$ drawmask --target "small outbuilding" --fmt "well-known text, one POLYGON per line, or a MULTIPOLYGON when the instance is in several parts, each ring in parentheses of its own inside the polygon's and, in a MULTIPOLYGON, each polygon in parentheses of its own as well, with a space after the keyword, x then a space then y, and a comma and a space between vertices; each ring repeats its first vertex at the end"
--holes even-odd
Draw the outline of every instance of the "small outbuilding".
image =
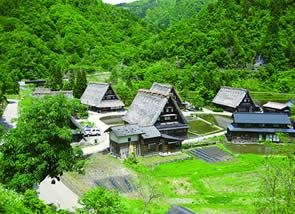
POLYGON ((154 82, 150 89, 150 91, 153 91, 168 95, 171 94, 172 94, 173 97, 181 110, 182 109, 185 107, 185 104, 173 85, 164 84, 160 83, 154 82))
POLYGON ((222 108, 227 111, 234 112, 252 112, 256 110, 256 106, 247 89, 237 88, 232 87, 222 86, 215 97, 214 98, 212 102, 216 107, 221 108, 222 108))
POLYGON ((70 120, 70 126, 72 134, 72 142, 77 142, 81 141, 84 137, 84 128, 72 117, 70 120))
POLYGON ((233 115, 233 123, 230 124, 227 129, 227 137, 229 141, 244 141, 249 142, 247 141, 269 140, 275 142, 280 142, 280 139, 277 133, 285 133, 289 135, 291 141, 295 139, 295 129, 291 126, 291 122, 287 114, 277 113, 253 113, 235 112, 233 115))
POLYGON ((267 103, 263 105, 263 108, 264 112, 272 112, 285 113, 289 114, 290 110, 289 106, 288 105, 288 104, 283 103, 271 102, 267 102, 267 103))
POLYGON ((120 111, 124 109, 124 103, 123 103, 118 95, 113 88, 111 83, 95 82, 89 82, 87 87, 84 92, 81 98, 81 103, 86 105, 89 106, 89 109, 92 110, 99 112, 118 111, 120 111))
POLYGON ((32 93, 32 97, 35 97, 40 98, 46 95, 54 96, 58 94, 63 94, 69 98, 73 98, 73 92, 72 90, 64 91, 52 91, 48 88, 36 88, 34 92, 32 93))

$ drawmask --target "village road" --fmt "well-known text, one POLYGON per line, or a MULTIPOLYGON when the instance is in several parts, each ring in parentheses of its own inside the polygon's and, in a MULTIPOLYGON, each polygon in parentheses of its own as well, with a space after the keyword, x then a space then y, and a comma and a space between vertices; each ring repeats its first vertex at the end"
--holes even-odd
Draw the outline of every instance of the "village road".
POLYGON ((87 155, 99 152, 106 150, 109 146, 109 135, 108 133, 104 133, 104 131, 111 127, 100 120, 102 117, 111 116, 119 116, 119 115, 123 116, 126 112, 114 112, 104 113, 100 113, 89 111, 89 114, 88 121, 94 123, 94 127, 96 127, 100 129, 101 131, 102 143, 101 141, 98 145, 87 147, 82 149, 84 155, 87 155))
POLYGON ((16 122, 12 122, 12 119, 18 117, 18 104, 19 100, 13 100, 9 99, 8 102, 6 109, 5 109, 3 114, 1 118, 0 119, 0 124, 3 125, 6 130, 7 131, 12 128, 15 128, 16 126, 16 122))
POLYGON ((77 201, 79 197, 74 193, 66 186, 61 182, 56 180, 55 179, 56 183, 55 184, 51 184, 52 179, 48 177, 43 181, 42 181, 37 190, 39 193, 39 198, 45 202, 47 204, 53 203, 57 208, 62 209, 66 209, 70 211, 70 212, 74 212, 76 210, 72 207, 80 207, 82 206, 77 203, 77 201))

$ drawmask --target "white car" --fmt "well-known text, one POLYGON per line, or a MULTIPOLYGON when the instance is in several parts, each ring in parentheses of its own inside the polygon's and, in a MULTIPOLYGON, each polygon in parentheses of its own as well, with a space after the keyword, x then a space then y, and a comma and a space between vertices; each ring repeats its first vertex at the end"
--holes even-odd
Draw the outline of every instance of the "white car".
POLYGON ((101 132, 100 134, 100 129, 96 128, 85 128, 84 131, 84 135, 89 136, 100 136, 101 132))

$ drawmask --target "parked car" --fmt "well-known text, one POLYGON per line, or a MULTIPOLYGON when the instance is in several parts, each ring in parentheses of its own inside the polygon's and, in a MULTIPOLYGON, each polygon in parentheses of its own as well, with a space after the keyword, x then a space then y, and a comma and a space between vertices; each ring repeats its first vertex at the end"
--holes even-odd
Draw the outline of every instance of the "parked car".
POLYGON ((95 128, 85 128, 84 131, 84 135, 89 136, 100 136, 101 135, 100 130, 101 129, 95 128))

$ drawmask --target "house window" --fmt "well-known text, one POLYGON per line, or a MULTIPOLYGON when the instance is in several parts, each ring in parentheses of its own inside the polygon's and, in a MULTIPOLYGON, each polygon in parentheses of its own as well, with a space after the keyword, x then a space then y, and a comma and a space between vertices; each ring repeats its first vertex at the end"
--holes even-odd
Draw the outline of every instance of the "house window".
POLYGON ((128 142, 132 141, 131 140, 131 138, 128 138, 128 142))
POLYGON ((273 126, 274 128, 278 128, 281 127, 277 124, 274 124, 273 126))
POLYGON ((156 151, 157 147, 157 144, 155 143, 151 143, 153 144, 148 144, 148 150, 151 151, 156 151))

